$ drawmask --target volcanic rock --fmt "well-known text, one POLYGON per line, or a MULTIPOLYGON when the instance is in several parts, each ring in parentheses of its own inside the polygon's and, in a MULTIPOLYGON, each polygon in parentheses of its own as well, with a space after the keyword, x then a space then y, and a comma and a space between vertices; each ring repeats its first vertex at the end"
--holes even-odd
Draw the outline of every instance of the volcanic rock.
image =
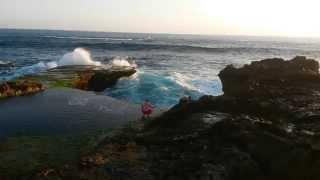
POLYGON ((114 86, 120 78, 124 77, 128 77, 136 73, 136 69, 135 68, 127 67, 123 67, 119 68, 113 68, 106 70, 93 70, 81 72, 79 74, 79 79, 75 81, 74 86, 74 87, 79 89, 91 91, 95 91, 99 92, 104 90, 107 88, 114 86))
POLYGON ((319 90, 320 77, 319 72, 319 65, 317 61, 301 56, 298 56, 293 59, 288 61, 277 58, 253 62, 249 65, 246 65, 241 68, 236 68, 231 65, 228 66, 219 73, 219 76, 222 82, 224 94, 232 96, 251 97, 255 96, 260 97, 274 97, 285 96, 289 94, 297 94, 306 93, 306 94, 315 89, 319 90))
POLYGON ((40 83, 34 81, 22 80, 19 80, 15 81, 11 81, 0 84, 0 98, 13 97, 18 96, 22 96, 34 94, 42 91, 45 89, 43 85, 40 83))

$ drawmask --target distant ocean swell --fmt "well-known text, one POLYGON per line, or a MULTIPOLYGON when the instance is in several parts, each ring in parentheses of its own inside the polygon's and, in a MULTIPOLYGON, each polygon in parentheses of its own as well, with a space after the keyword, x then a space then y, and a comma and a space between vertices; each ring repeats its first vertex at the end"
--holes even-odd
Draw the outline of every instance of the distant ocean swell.
MULTIPOLYGON (((271 48, 237 47, 205 47, 201 46, 181 45, 152 44, 150 43, 132 43, 124 42, 124 39, 119 39, 116 41, 123 41, 114 43, 110 42, 74 42, 64 43, 65 39, 60 42, 56 42, 52 43, 52 45, 50 41, 43 42, 45 41, 4 41, 0 42, 0 47, 19 48, 23 48, 25 47, 42 49, 43 48, 48 48, 52 47, 57 48, 68 48, 68 49, 76 47, 84 47, 90 49, 99 49, 131 51, 165 51, 187 53, 233 53, 231 52, 240 53, 267 53, 273 51, 280 51, 276 48, 271 48)), ((289 51, 292 49, 287 49, 285 50, 289 51)), ((101 40, 100 37, 96 39, 101 40)), ((73 37, 68 37, 71 39, 73 37)), ((125 40, 130 41, 130 39, 125 40)))
MULTIPOLYGON (((70 36, 40 36, 44 38, 49 38, 64 39, 85 40, 104 40, 109 41, 107 40, 112 41, 131 41, 135 39, 129 38, 119 38, 103 37, 86 37, 70 36)), ((143 40, 142 38, 141 40, 143 40)))

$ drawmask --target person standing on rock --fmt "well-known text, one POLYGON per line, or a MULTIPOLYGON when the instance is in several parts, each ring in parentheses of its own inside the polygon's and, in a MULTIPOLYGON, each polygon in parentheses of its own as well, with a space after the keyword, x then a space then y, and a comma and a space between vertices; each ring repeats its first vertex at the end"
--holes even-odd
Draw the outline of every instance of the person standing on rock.
POLYGON ((150 103, 148 99, 147 98, 141 106, 141 111, 143 115, 142 119, 149 118, 150 118, 151 113, 152 114, 155 107, 150 103))

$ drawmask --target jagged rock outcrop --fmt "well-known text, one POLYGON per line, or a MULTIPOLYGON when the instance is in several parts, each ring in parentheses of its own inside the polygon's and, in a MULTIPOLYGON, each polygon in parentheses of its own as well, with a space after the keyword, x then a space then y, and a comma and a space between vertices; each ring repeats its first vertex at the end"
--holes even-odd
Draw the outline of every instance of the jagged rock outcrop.
POLYGON ((294 94, 309 93, 315 89, 320 89, 320 85, 319 65, 317 61, 301 56, 298 56, 289 61, 277 58, 253 62, 249 65, 246 65, 241 68, 236 68, 231 65, 228 66, 219 73, 219 76, 222 82, 224 94, 232 96, 253 97, 253 96, 262 97, 272 97, 286 96, 289 94, 294 94))
POLYGON ((79 73, 79 79, 74 82, 74 87, 79 89, 91 91, 97 91, 97 92, 105 90, 106 88, 114 86, 120 78, 124 77, 128 77, 136 73, 136 69, 131 67, 122 67, 120 68, 113 68, 105 70, 91 70, 79 73))
POLYGON ((145 131, 147 135, 142 142, 152 149, 149 154, 158 154, 152 161, 163 161, 173 166, 154 166, 160 174, 177 179, 189 178, 194 176, 215 179, 280 179, 290 179, 294 180, 311 179, 319 179, 320 175, 316 169, 320 168, 320 155, 319 151, 320 133, 320 96, 318 62, 301 57, 297 57, 290 61, 285 61, 281 59, 271 59, 255 62, 238 69, 230 66, 221 71, 220 75, 225 94, 219 97, 205 96, 196 101, 183 101, 147 125, 145 131), (208 171, 205 167, 212 167, 208 171), (192 173, 188 175, 187 171, 192 173))
POLYGON ((15 81, 11 81, 0 84, 0 98, 5 98, 9 97, 22 96, 34 94, 42 91, 45 89, 43 85, 41 83, 33 81, 23 80, 19 80, 15 81))

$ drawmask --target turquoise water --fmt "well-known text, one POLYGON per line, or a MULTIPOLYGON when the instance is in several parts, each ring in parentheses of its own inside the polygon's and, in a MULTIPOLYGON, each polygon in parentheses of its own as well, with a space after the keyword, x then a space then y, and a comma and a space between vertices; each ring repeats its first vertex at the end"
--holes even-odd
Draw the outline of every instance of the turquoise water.
POLYGON ((121 79, 115 87, 106 90, 105 94, 109 96, 114 97, 138 104, 146 98, 160 107, 166 107, 177 103, 177 100, 184 96, 190 96, 195 99, 196 99, 205 94, 209 94, 214 92, 217 96, 221 92, 219 79, 215 81, 210 81, 195 79, 188 78, 182 75, 177 73, 171 74, 159 74, 152 72, 143 72, 139 71, 137 74, 130 78, 125 78, 121 79))

